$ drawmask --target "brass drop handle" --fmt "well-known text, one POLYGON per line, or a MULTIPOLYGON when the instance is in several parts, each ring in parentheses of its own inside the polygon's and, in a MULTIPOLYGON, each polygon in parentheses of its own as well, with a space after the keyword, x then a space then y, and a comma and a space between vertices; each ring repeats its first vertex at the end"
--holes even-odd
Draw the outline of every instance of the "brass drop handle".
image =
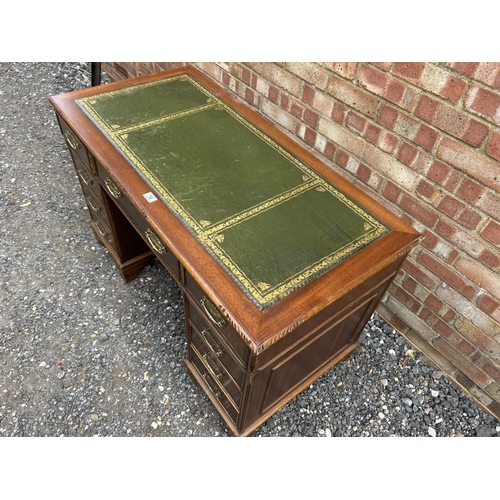
POLYGON ((215 377, 219 379, 222 378, 223 374, 219 371, 218 367, 208 354, 204 354, 203 357, 206 363, 208 369, 211 374, 215 377))
POLYGON ((77 150, 80 148, 80 144, 79 143, 73 134, 68 130, 65 132, 65 136, 66 138, 68 143, 73 150, 77 150))
POLYGON ((152 230, 148 228, 145 232, 145 235, 152 248, 158 253, 161 254, 166 252, 165 248, 158 237, 152 230))
POLYGON ((217 309, 215 305, 204 296, 200 301, 200 302, 205 312, 211 321, 215 324, 221 328, 225 326, 226 323, 223 317, 217 309))
POLYGON ((220 357, 224 354, 222 350, 218 345, 215 340, 210 333, 205 327, 201 332, 201 334, 203 338, 206 342, 211 351, 218 357, 220 357))
POLYGON ((106 230, 104 228, 101 224, 101 223, 97 221, 95 224, 100 234, 105 237, 107 234, 106 230))
POLYGON ((95 202, 95 200, 90 197, 87 197, 86 200, 89 205, 94 212, 97 213, 101 210, 100 206, 95 202))
POLYGON ((121 192, 114 182, 109 178, 105 179, 105 183, 110 193, 113 197, 118 199, 122 196, 121 192))
POLYGON ((77 172, 80 177, 85 184, 89 186, 93 184, 93 180, 89 174, 84 170, 78 170, 77 172))
POLYGON ((208 374, 203 374, 203 378, 205 382, 211 391, 215 396, 216 398, 220 398, 221 393, 218 387, 214 383, 211 379, 211 378, 206 375, 208 374))

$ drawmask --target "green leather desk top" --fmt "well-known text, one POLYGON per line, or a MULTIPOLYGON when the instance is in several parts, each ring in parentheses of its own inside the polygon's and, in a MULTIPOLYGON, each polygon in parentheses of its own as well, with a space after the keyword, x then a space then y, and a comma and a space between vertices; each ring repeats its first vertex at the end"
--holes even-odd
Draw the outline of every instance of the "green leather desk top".
POLYGON ((149 185, 156 196, 164 202, 223 267, 259 309, 263 310, 385 234, 390 230, 369 214, 304 163, 300 161, 189 76, 183 75, 78 99, 77 103, 149 185))

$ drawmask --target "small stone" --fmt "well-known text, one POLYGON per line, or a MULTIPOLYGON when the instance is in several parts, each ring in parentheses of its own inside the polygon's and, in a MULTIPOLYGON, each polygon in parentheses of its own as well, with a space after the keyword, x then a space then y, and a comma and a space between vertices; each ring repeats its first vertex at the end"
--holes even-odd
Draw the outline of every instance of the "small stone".
POLYGON ((439 391, 435 390, 431 390, 431 394, 433 397, 437 397, 439 395, 439 391))
POLYGON ((159 424, 157 422, 153 421, 151 424, 151 428, 152 427, 155 429, 157 429, 159 424))
POLYGON ((90 418, 94 421, 98 421, 99 419, 98 415, 96 414, 91 414, 90 418))
POLYGON ((331 431, 328 427, 325 431, 325 436, 327 437, 331 437, 332 435, 331 431))
POLYGON ((436 431, 433 427, 429 427, 428 430, 428 434, 432 437, 436 437, 436 431))
POLYGON ((413 403, 411 399, 407 398, 403 398, 402 401, 404 404, 410 407, 414 404, 413 403))

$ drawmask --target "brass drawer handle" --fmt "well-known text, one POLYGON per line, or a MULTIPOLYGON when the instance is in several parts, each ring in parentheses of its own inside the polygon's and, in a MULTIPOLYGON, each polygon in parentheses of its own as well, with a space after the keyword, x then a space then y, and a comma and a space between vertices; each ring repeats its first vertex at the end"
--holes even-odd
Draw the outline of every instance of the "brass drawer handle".
POLYGON ((73 150, 77 150, 80 148, 80 144, 79 143, 73 134, 68 130, 65 132, 65 136, 70 146, 73 150))
POLYGON ((205 312, 211 321, 215 324, 221 328, 225 326, 226 323, 223 317, 217 309, 215 305, 204 296, 200 301, 200 302, 205 312))
POLYGON ((92 197, 86 197, 86 200, 89 205, 94 212, 97 213, 101 210, 101 208, 92 197))
POLYGON ((217 343, 210 333, 205 327, 201 332, 201 335, 206 342, 211 351, 218 357, 220 357, 224 354, 222 350, 217 343))
POLYGON ((113 197, 118 199, 122 196, 121 192, 114 182, 109 178, 105 179, 105 183, 110 193, 113 197))
POLYGON ((219 389, 207 374, 203 374, 202 376, 205 382, 211 391, 218 400, 221 395, 221 393, 219 389))
POLYGON ((82 170, 78 170, 77 172, 80 177, 85 184, 89 186, 90 186, 93 184, 93 180, 89 174, 86 171, 82 170))
POLYGON ((152 248, 158 253, 161 254, 166 252, 165 248, 158 237, 152 230, 148 228, 145 232, 145 235, 152 248))
POLYGON ((216 364, 215 363, 207 353, 206 352, 203 356, 203 357, 206 363, 206 365, 209 371, 212 375, 218 379, 221 379, 223 375, 219 370, 216 364))
POLYGON ((104 237, 108 236, 107 235, 107 231, 104 228, 100 222, 96 221, 95 224, 100 234, 104 237))

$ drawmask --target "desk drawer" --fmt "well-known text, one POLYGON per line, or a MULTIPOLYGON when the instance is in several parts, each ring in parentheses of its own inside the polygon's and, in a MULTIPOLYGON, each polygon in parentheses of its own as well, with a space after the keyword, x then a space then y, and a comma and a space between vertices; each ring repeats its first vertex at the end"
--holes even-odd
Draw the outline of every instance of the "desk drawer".
POLYGON ((199 373, 208 389, 212 396, 215 397, 232 421, 236 424, 239 412, 235 404, 231 399, 228 394, 220 383, 211 373, 206 363, 202 358, 201 354, 195 348, 191 347, 192 355, 192 364, 199 373))
POLYGON ((99 184, 96 178, 91 174, 88 166, 84 165, 82 161, 75 154, 71 153, 74 164, 82 189, 86 188, 92 191, 95 196, 102 202, 102 197, 99 184))
POLYGON ((236 406, 239 408, 241 401, 241 390, 237 385, 229 372, 219 359, 208 346, 205 340, 203 340, 201 334, 199 335, 195 328, 191 328, 191 349, 196 350, 198 355, 203 359, 205 365, 213 378, 217 380, 227 393, 236 406))
POLYGON ((80 158, 80 160, 84 162, 88 169, 90 169, 90 165, 89 156, 86 148, 76 135, 73 132, 62 119, 58 115, 58 120, 64 137, 65 137, 67 143, 70 151, 72 153, 80 158))
POLYGON ((235 353, 232 348, 222 336, 208 325, 192 302, 188 301, 188 308, 189 322, 196 336, 197 340, 193 342, 201 353, 208 352, 219 361, 240 390, 243 386, 245 375, 245 367, 241 363, 239 356, 235 353))
POLYGON ((97 215, 94 211, 90 210, 91 224, 93 228, 98 236, 103 242, 107 241, 116 253, 116 244, 111 231, 107 224, 97 215))
POLYGON ((185 272, 185 283, 186 289, 202 312, 203 321, 213 330, 219 333, 231 346, 239 358, 241 363, 245 364, 248 356, 249 350, 243 339, 238 334, 235 330, 222 315, 215 305, 210 301, 204 292, 192 276, 187 272, 185 272))

